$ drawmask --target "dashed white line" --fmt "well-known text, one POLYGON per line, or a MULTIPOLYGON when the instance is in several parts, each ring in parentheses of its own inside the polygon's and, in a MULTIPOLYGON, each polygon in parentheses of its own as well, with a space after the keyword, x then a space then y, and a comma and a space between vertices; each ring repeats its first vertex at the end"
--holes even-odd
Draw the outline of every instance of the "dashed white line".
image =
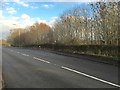
POLYGON ((13 52, 13 50, 9 50, 12 52, 13 52))
POLYGON ((21 55, 25 56, 29 56, 29 55, 21 53, 21 55))
MULTIPOLYGON (((85 76, 89 78, 91 78, 98 81, 108 84, 113 86, 118 87, 120 88, 120 85, 118 85, 114 83, 101 79, 94 76, 89 75, 85 73, 72 69, 64 66, 61 66, 61 68, 66 70, 71 71, 78 74, 85 76)), ((50 62, 36 57, 34 57, 32 58, 46 63, 50 63, 50 62)), ((29 56, 29 55, 22 53, 18 52, 16 53, 20 53, 20 54, 25 56, 29 56)), ((13 52, 13 50, 9 50, 12 52, 13 52)), ((55 64, 54 64, 55 66, 57 65, 55 64)))
POLYGON ((35 59, 46 63, 50 63, 50 62, 39 58, 35 57, 32 58, 35 59))
POLYGON ((16 52, 19 53, 21 52, 16 52))
POLYGON ((84 76, 91 78, 95 80, 100 81, 107 84, 117 87, 120 87, 120 85, 118 85, 108 81, 102 79, 89 75, 82 72, 80 72, 78 71, 67 67, 61 66, 61 68, 66 70, 71 71, 84 76))

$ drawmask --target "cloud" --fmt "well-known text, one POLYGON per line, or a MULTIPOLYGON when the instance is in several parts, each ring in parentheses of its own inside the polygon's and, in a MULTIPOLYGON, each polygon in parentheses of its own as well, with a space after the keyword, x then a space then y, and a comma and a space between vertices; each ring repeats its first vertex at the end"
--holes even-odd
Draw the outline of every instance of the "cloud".
POLYGON ((2 20, 4 18, 2 14, 4 13, 2 12, 4 11, 0 10, 0 20, 2 20))
POLYGON ((52 2, 96 2, 101 0, 68 0, 70 1, 66 0, 52 0, 52 2))
POLYGON ((2 16, 2 10, 0 10, 0 16, 2 16))
POLYGON ((58 16, 55 16, 50 19, 58 19, 58 16))
POLYGON ((0 21, 1 25, 11 28, 15 27, 12 25, 16 23, 19 23, 15 20, 4 18, 1 22, 0 21))
POLYGON ((6 9, 9 14, 13 14, 17 12, 13 7, 8 8, 6 9))
POLYGON ((49 5, 42 5, 44 6, 42 7, 49 8, 49 5))
POLYGON ((4 4, 9 5, 11 4, 6 2, 6 3, 4 4))
MULTIPOLYGON (((21 1, 28 2, 98 2, 96 1, 105 2, 103 1, 108 2, 116 2, 120 1, 120 0, 23 0, 21 1)), ((13 2, 13 0, 4 0, 4 2, 13 2)), ((19 1, 20 1, 21 0, 19 0, 19 1)))
POLYGON ((41 23, 45 23, 47 24, 49 23, 45 20, 42 20, 42 19, 37 22, 41 23))
POLYGON ((59 17, 54 16, 56 17, 52 17, 50 21, 45 21, 47 20, 42 19, 39 17, 30 17, 29 15, 25 14, 25 13, 21 15, 18 17, 19 16, 15 17, 17 16, 7 17, 3 17, 2 12, 0 9, 0 18, 2 18, 0 21, 0 35, 1 33, 5 36, 3 38, 7 37, 8 33, 9 35, 10 29, 17 28, 25 28, 25 27, 33 25, 35 22, 44 23, 50 26, 51 27, 53 27, 56 22, 56 19, 59 17))
POLYGON ((40 7, 34 6, 29 6, 33 9, 39 8, 40 7))
POLYGON ((51 27, 53 27, 57 21, 58 17, 59 16, 55 16, 50 19, 52 20, 50 20, 48 25, 51 27))
POLYGON ((26 14, 23 14, 20 17, 15 17, 15 16, 9 18, 9 17, 5 17, 3 18, 3 16, 2 16, 2 11, 0 10, 0 18, 1 20, 0 20, 0 33, 6 33, 9 32, 9 30, 14 28, 25 28, 26 26, 32 25, 34 22, 31 21, 30 16, 26 14), (2 18, 2 19, 1 18, 2 18))
MULTIPOLYGON (((17 23, 17 21, 8 19, 8 18, 5 17, 1 19, 0 22, 0 33, 2 36, 0 38, 1 40, 2 38, 5 39, 7 37, 10 31, 10 29, 14 27, 13 24, 13 23, 17 23)), ((2 17, 3 17, 3 16, 2 15, 2 17)))
POLYGON ((20 0, 15 0, 13 1, 19 4, 20 4, 25 7, 29 7, 29 4, 26 3, 20 0))
POLYGON ((50 26, 51 27, 53 27, 55 25, 56 21, 58 18, 57 16, 53 17, 52 17, 50 21, 48 21, 43 19, 37 18, 39 17, 35 18, 32 18, 32 21, 35 22, 37 21, 39 23, 44 23, 50 26))
POLYGON ((20 20, 18 19, 20 18, 15 16, 11 18, 12 20, 16 21, 20 20))
POLYGON ((52 27, 55 25, 56 21, 54 18, 53 21, 52 19, 49 23, 49 26, 52 27))
POLYGON ((55 5, 49 4, 45 4, 41 5, 41 7, 48 8, 50 8, 54 6, 55 5))
POLYGON ((51 27, 55 24, 56 20, 58 17, 52 17, 50 21, 45 20, 38 17, 35 17, 33 18, 26 14, 22 14, 20 17, 16 17, 14 16, 10 18, 6 18, 6 17, 0 21, 1 25, 3 25, 10 28, 20 28, 18 27, 25 28, 27 26, 31 26, 32 25, 36 22, 42 23, 46 23, 46 24, 51 26, 51 27))
POLYGON ((29 20, 30 18, 30 16, 26 14, 22 14, 21 17, 23 20, 29 20))

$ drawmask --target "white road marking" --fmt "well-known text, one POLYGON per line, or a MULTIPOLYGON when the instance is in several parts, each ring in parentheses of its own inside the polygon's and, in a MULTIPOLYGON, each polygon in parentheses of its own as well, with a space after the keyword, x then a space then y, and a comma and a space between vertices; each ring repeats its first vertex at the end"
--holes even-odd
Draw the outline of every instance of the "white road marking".
POLYGON ((21 52, 16 52, 19 53, 21 52))
MULTIPOLYGON (((113 86, 118 87, 120 88, 120 85, 118 85, 114 83, 101 79, 94 76, 89 75, 85 73, 72 69, 67 67, 61 66, 61 68, 66 70, 74 72, 81 75, 85 76, 89 78, 91 78, 98 81, 108 84, 113 86)), ((34 57, 32 58, 46 63, 50 63, 50 62, 36 57, 34 57)), ((29 56, 29 55, 21 53, 22 54, 20 55, 28 56, 29 56)), ((13 50, 11 50, 9 51, 13 52, 13 50)), ((16 53, 20 53, 21 52, 18 52, 16 53)), ((56 65, 55 63, 54 65, 56 65)))
POLYGON ((117 87, 120 87, 120 85, 118 85, 108 81, 102 79, 89 75, 82 72, 76 71, 78 70, 71 69, 67 67, 61 66, 61 68, 66 70, 71 71, 84 76, 94 79, 98 81, 100 81, 107 84, 117 87))
POLYGON ((21 55, 25 56, 29 56, 29 55, 21 53, 21 55))
POLYGON ((50 63, 50 62, 36 57, 32 57, 35 59, 46 63, 50 63))
POLYGON ((10 51, 13 52, 13 50, 10 51))

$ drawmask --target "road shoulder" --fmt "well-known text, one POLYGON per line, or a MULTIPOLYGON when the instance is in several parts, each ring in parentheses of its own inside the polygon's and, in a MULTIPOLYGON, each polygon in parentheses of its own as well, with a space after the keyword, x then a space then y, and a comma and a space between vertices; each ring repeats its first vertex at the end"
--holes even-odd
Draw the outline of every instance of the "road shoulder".
POLYGON ((0 47, 0 90, 2 89, 2 47, 0 47))
POLYGON ((97 62, 106 64, 111 65, 117 66, 117 68, 120 64, 120 62, 117 60, 115 60, 111 58, 100 56, 93 55, 81 54, 71 53, 59 51, 52 50, 44 49, 38 49, 36 50, 41 50, 53 53, 55 54, 67 56, 76 58, 80 58, 86 60, 97 62))

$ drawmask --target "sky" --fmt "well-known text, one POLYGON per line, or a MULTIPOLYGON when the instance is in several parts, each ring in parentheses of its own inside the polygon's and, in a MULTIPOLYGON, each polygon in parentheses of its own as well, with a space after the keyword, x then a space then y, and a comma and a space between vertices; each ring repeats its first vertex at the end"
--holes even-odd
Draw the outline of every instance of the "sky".
POLYGON ((63 12, 71 8, 73 8, 77 6, 86 7, 88 2, 94 1, 96 0, 69 0, 69 3, 68 0, 37 0, 30 0, 32 1, 24 0, 5 0, 2 2, 0 2, 0 33, 0 39, 5 39, 8 35, 10 33, 10 29, 22 27, 23 28, 33 25, 36 22, 42 22, 47 24, 51 26, 51 27, 53 26, 55 22, 63 12))

